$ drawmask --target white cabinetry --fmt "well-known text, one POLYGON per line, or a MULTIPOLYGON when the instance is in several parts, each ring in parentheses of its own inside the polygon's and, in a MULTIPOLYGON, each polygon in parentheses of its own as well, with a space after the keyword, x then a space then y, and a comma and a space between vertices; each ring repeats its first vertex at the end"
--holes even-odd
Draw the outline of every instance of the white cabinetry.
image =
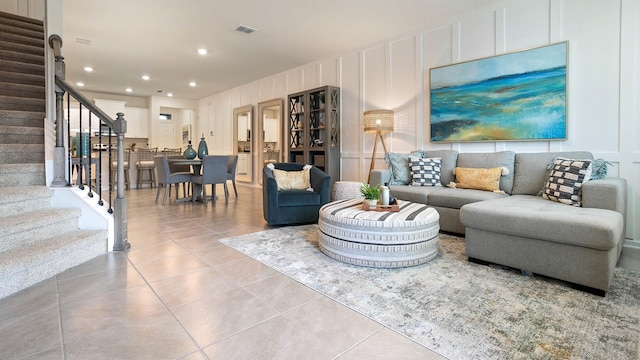
POLYGON ((148 138, 148 110, 143 108, 137 108, 129 107, 124 110, 125 115, 125 119, 127 122, 127 132, 124 137, 131 138, 148 138))
POLYGON ((250 127, 249 116, 242 115, 238 115, 238 141, 250 141, 250 127))
POLYGON ((238 153, 237 173, 239 174, 246 175, 248 172, 248 155, 245 153, 240 153, 239 155, 238 153))
POLYGON ((278 133, 279 135, 278 126, 278 120, 273 118, 269 118, 265 117, 263 120, 264 132, 264 142, 274 143, 278 141, 278 133))

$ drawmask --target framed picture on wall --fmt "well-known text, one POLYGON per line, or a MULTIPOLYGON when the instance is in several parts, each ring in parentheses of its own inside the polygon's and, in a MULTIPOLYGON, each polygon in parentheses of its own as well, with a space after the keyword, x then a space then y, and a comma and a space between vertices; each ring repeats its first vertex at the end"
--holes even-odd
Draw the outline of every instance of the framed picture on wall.
POLYGON ((191 125, 183 125, 182 128, 182 145, 186 146, 191 138, 191 125))
POLYGON ((567 138, 567 98, 566 94, 567 72, 568 42, 562 42, 547 46, 430 69, 430 138, 432 142, 525 141, 544 140, 563 140, 567 138))

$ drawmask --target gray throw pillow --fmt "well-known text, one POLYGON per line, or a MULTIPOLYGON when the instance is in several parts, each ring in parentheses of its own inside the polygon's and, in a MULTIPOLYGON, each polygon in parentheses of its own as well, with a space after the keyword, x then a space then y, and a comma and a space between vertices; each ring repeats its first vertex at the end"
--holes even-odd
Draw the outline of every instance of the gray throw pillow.
POLYGON ((441 186, 440 173, 441 175, 441 166, 442 158, 421 158, 410 156, 409 159, 412 177, 412 186, 441 186))

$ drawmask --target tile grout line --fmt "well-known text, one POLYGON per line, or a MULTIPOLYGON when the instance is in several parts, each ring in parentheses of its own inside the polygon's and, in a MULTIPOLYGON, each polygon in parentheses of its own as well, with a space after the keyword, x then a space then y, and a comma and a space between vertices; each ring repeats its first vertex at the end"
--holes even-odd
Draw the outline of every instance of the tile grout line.
POLYGON ((61 344, 60 349, 62 353, 62 359, 65 360, 66 358, 66 351, 64 338, 64 334, 62 322, 61 308, 59 288, 59 279, 58 275, 55 276, 56 296, 58 319, 58 327, 59 331, 60 343, 61 344))
MULTIPOLYGON (((206 354, 204 353, 203 349, 197 342, 190 333, 175 315, 171 309, 167 305, 139 270, 127 256, 127 260, 138 274, 142 278, 146 285, 153 293, 157 298, 163 306, 169 313, 171 316, 179 325, 191 340, 196 347, 195 351, 199 351, 203 355, 205 356, 207 360, 210 360, 206 354)), ((183 355, 184 356, 192 354, 193 352, 183 355)))

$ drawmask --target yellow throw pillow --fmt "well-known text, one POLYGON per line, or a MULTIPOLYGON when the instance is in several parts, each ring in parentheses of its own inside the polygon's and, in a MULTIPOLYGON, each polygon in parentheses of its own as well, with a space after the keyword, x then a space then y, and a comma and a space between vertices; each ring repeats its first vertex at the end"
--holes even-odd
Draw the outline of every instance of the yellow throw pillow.
POLYGON ((499 184, 503 169, 502 167, 491 168, 487 169, 481 168, 468 168, 456 167, 455 172, 455 176, 456 180, 455 187, 460 188, 473 189, 489 191, 500 192, 499 184))
POLYGON ((311 188, 310 177, 310 167, 305 166, 303 170, 297 171, 287 171, 276 169, 272 169, 274 177, 278 185, 278 190, 292 190, 294 189, 307 190, 311 188))

